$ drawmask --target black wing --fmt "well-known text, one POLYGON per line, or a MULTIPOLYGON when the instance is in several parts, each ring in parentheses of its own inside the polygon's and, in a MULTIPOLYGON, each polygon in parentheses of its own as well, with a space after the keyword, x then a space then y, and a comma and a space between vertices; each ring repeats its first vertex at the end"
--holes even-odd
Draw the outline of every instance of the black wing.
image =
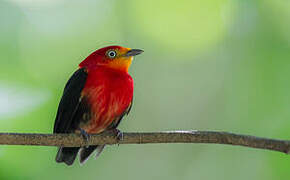
POLYGON ((74 117, 79 110, 82 105, 81 93, 85 85, 87 78, 87 73, 84 68, 77 70, 71 77, 64 88, 64 92, 58 107, 57 115, 55 121, 53 133, 70 133, 73 128, 74 124, 78 123, 73 121, 79 119, 74 117))

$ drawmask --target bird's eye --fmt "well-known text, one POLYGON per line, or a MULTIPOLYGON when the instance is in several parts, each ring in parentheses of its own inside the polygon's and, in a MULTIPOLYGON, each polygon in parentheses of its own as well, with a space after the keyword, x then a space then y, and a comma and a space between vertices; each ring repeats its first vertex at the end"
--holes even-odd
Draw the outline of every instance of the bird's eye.
POLYGON ((116 51, 112 50, 110 50, 107 52, 107 56, 112 59, 113 58, 117 55, 116 51))

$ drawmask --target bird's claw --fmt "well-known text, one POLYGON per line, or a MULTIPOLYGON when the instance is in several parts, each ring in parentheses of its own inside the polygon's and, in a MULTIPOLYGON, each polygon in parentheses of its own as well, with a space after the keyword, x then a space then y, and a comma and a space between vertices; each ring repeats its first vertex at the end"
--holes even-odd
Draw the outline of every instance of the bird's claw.
POLYGON ((117 141, 118 146, 119 146, 119 142, 123 140, 124 139, 124 135, 123 132, 118 129, 114 129, 113 131, 115 134, 117 141))
POLYGON ((84 140, 87 145, 84 147, 89 147, 89 144, 88 146, 90 139, 90 134, 88 134, 85 130, 81 129, 80 128, 80 132, 84 140))

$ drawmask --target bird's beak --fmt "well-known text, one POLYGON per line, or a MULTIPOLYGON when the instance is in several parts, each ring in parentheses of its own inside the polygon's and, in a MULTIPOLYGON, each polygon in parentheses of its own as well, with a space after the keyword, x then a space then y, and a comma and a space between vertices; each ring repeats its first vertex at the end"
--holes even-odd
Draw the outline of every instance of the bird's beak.
POLYGON ((140 54, 145 51, 138 49, 132 49, 128 51, 125 55, 125 56, 130 57, 131 56, 135 56, 140 54))

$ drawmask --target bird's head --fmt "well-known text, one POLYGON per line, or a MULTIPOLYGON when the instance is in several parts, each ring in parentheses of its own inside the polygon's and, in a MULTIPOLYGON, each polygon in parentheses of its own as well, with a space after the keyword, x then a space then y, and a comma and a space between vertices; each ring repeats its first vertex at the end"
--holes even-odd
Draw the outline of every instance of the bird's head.
POLYGON ((135 56, 142 53, 143 51, 144 50, 127 48, 119 46, 109 46, 97 50, 88 56, 85 60, 81 62, 79 66, 82 68, 83 67, 91 68, 101 66, 127 72, 132 62, 133 58, 133 56, 135 56))

